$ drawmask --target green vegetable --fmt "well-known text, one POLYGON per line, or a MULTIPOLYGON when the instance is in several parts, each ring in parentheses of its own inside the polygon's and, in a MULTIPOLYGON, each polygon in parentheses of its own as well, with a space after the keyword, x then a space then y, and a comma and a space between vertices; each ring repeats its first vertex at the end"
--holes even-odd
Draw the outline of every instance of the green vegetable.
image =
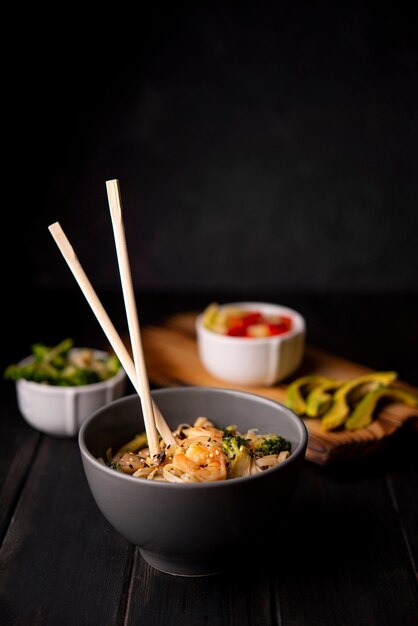
POLYGON ((378 403, 382 399, 404 403, 413 408, 418 407, 418 397, 414 394, 405 390, 396 388, 389 388, 381 387, 370 392, 361 400, 345 423, 345 427, 350 430, 355 430, 369 425, 372 421, 374 412, 378 403))
POLYGON ((350 398, 357 397, 363 395, 362 389, 366 386, 367 391, 382 386, 386 387, 396 379, 397 373, 391 372, 376 372, 352 379, 347 381, 338 388, 333 397, 333 401, 331 407, 324 415, 321 420, 321 426, 323 430, 332 430, 342 426, 348 417, 351 411, 350 402, 350 398))
POLYGON ((228 458, 228 478, 233 478, 237 476, 244 476, 250 474, 251 462, 251 457, 248 440, 239 435, 226 433, 222 439, 222 447, 224 452, 228 458))
POLYGON ((316 376, 312 375, 303 377, 297 379, 288 386, 286 393, 285 401, 286 405, 298 415, 302 415, 306 413, 306 398, 308 393, 313 389, 319 385, 333 383, 333 380, 322 376, 316 376))
POLYGON ((259 457, 262 456, 273 455, 277 455, 284 451, 291 451, 291 443, 284 438, 278 435, 271 435, 267 437, 261 437, 254 447, 255 456, 259 457))
POLYGON ((113 459, 117 459, 123 456, 125 453, 130 452, 135 453, 144 448, 148 446, 146 432, 143 432, 135 436, 132 440, 131 440, 119 449, 113 459))
POLYGON ((336 429, 343 426, 348 430, 354 430, 368 426, 372 422, 374 413, 380 400, 385 399, 390 401, 403 403, 413 408, 418 408, 418 397, 410 392, 390 385, 397 379, 397 373, 393 371, 386 372, 374 372, 347 380, 337 381, 319 376, 307 376, 298 378, 288 386, 285 402, 293 411, 305 417, 321 417, 321 428, 326 431, 336 429))
POLYGON ((306 415, 309 417, 318 417, 324 413, 330 406, 332 402, 333 392, 339 388, 342 383, 337 381, 328 381, 313 388, 309 393, 306 400, 306 415))
POLYGON ((206 328, 211 329, 212 329, 219 311, 219 307, 216 303, 212 303, 207 307, 203 313, 203 323, 206 328))
POLYGON ((74 343, 72 339, 67 338, 54 347, 49 347, 41 343, 36 343, 31 347, 32 359, 23 365, 13 364, 8 366, 4 373, 4 378, 15 381, 20 379, 58 386, 79 386, 104 381, 114 376, 121 367, 116 355, 109 355, 105 358, 96 358, 92 349, 88 348, 72 350, 74 343))

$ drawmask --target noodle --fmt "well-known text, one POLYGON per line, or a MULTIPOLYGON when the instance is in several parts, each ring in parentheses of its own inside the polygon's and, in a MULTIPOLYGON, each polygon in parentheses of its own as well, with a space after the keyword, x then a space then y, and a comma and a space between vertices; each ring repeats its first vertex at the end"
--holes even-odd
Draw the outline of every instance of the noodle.
POLYGON ((237 426, 231 425, 222 429, 217 427, 205 417, 198 417, 193 424, 181 423, 173 432, 176 444, 167 446, 161 441, 161 454, 151 459, 144 432, 122 446, 113 456, 111 450, 106 451, 107 466, 136 478, 173 483, 189 483, 218 481, 252 475, 265 471, 285 461, 291 454, 291 443, 277 434, 259 434, 257 429, 250 429, 243 433, 237 431, 237 426))

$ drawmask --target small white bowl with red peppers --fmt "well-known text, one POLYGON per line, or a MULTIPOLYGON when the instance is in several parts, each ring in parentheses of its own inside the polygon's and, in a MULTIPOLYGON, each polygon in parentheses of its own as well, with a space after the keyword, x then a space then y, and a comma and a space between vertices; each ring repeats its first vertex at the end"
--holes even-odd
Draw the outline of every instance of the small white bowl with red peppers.
POLYGON ((285 379, 297 370, 303 359, 305 343, 306 325, 305 320, 300 313, 290 308, 276 304, 256 302, 239 302, 220 305, 211 303, 196 320, 196 326, 199 356, 206 370, 218 379, 232 383, 251 386, 271 386, 285 379))

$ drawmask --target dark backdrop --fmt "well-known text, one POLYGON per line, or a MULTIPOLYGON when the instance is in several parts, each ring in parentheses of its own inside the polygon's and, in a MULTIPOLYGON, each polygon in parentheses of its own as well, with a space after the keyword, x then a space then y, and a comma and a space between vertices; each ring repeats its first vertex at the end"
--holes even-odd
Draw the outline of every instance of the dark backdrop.
POLYGON ((47 229, 51 222, 60 221, 96 288, 120 288, 105 187, 106 179, 120 179, 126 228, 135 284, 139 289, 193 291, 354 292, 418 291, 417 229, 418 51, 414 19, 401 8, 373 9, 365 3, 263 3, 214 6, 210 5, 141 8, 137 19, 116 10, 86 22, 84 14, 69 15, 52 26, 32 28, 29 18, 20 40, 26 54, 15 58, 8 97, 13 117, 4 120, 4 130, 13 134, 9 155, 14 196, 8 210, 13 228, 7 231, 7 239, 16 238, 16 248, 6 276, 34 287, 73 286, 73 280, 47 229))

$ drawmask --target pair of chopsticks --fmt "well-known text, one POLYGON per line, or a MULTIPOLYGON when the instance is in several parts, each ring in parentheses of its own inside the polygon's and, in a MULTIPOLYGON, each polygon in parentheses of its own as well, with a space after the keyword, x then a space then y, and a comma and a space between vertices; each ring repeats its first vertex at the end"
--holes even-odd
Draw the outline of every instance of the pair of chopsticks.
POLYGON ((175 440, 169 427, 151 396, 148 377, 145 364, 140 329, 130 268, 122 215, 122 206, 118 180, 111 180, 106 182, 107 191, 123 293, 133 356, 133 361, 91 284, 59 222, 50 225, 49 229, 54 239, 105 334, 108 340, 140 398, 151 459, 155 461, 160 453, 158 430, 166 445, 175 445, 175 440))

